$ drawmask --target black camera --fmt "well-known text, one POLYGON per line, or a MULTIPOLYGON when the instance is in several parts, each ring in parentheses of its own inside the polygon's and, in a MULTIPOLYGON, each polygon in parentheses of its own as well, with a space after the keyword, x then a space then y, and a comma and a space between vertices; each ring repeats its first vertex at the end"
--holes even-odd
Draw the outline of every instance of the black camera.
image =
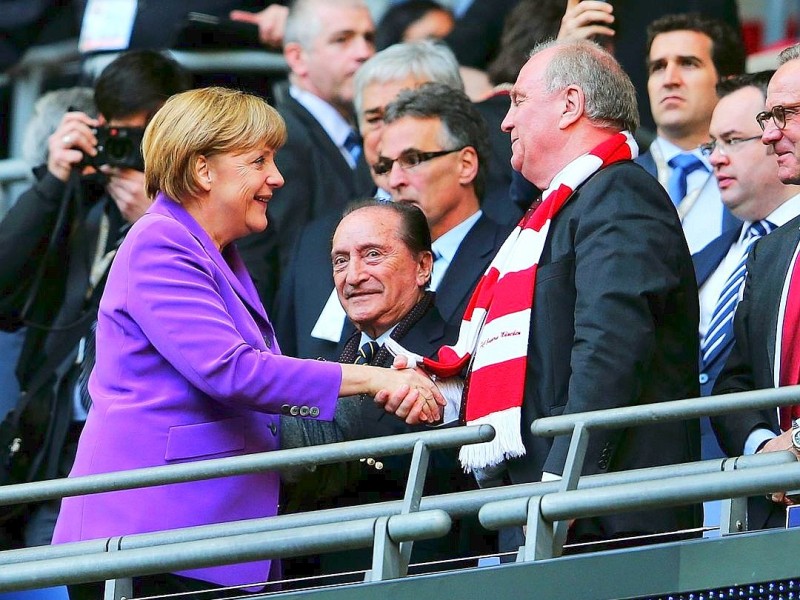
POLYGON ((99 126, 94 132, 97 139, 96 156, 85 155, 82 164, 97 167, 104 165, 133 169, 139 171, 144 171, 144 162, 141 151, 141 146, 144 129, 140 127, 129 127, 99 126))

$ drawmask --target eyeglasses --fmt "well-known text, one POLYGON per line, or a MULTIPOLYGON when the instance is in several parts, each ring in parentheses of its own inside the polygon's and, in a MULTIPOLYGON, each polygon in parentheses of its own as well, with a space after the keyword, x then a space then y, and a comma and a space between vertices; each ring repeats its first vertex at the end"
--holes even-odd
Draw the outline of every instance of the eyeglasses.
POLYGON ((773 119, 776 127, 781 130, 785 128, 787 117, 796 114, 800 111, 800 103, 788 105, 789 106, 776 105, 771 110, 758 113, 756 120, 762 130, 765 130, 766 123, 769 119, 773 119))
POLYGON ((426 162, 435 158, 463 150, 466 146, 447 150, 423 152, 413 149, 405 150, 395 159, 380 156, 377 161, 372 167, 375 174, 381 176, 389 173, 395 162, 404 170, 413 168, 424 162, 426 162))
POLYGON ((716 139, 704 144, 701 144, 699 147, 702 153, 706 156, 710 156, 716 148, 724 156, 728 156, 730 152, 735 152, 741 143, 762 139, 760 135, 744 138, 732 138, 728 140, 716 139))

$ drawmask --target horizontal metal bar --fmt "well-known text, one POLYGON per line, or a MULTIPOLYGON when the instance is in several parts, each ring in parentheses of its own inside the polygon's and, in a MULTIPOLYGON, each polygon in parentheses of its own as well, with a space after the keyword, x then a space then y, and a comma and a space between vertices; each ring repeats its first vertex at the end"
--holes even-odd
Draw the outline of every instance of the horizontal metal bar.
POLYGON ((531 424, 531 430, 534 435, 546 437, 569 434, 578 422, 584 423, 588 429, 608 429, 655 424, 665 422, 731 413, 757 409, 766 409, 796 404, 800 403, 800 386, 785 387, 664 402, 577 413, 537 419, 531 424))
MULTIPOLYGON (((0 592, 14 591, 55 585, 80 583, 227 564, 337 550, 366 547, 372 544, 375 519, 362 519, 346 523, 346 528, 339 524, 300 527, 277 532, 238 535, 206 540, 179 543, 147 548, 85 554, 77 561, 72 558, 60 558, 24 563, 0 570, 0 592)), ((451 519, 444 511, 429 511, 389 517, 389 534, 395 542, 440 537, 450 532, 451 519)))
MULTIPOLYGON (((222 536, 284 530, 304 526, 320 526, 362 518, 374 518, 401 514, 402 500, 393 501, 264 518, 125 536, 122 541, 122 549, 146 548, 157 545, 217 538, 222 536)), ((478 513, 481 507, 489 503, 506 503, 510 512, 508 524, 517 523, 526 514, 527 500, 532 496, 558 492, 559 481, 523 484, 423 497, 420 510, 442 510, 455 518, 478 513)), ((722 472, 725 461, 735 460, 737 469, 796 462, 791 452, 776 452, 732 459, 717 459, 684 464, 586 476, 579 480, 578 489, 591 489, 624 483, 640 483, 662 478, 722 472)), ((107 540, 100 539, 59 545, 28 548, 0 552, 0 566, 35 560, 41 560, 60 557, 76 557, 92 552, 103 552, 107 540)))
POLYGON ((411 452, 417 440, 423 441, 432 449, 449 448, 491 440, 494 435, 494 429, 487 425, 468 427, 461 427, 411 433, 394 436, 298 448, 224 458, 93 475, 5 486, 0 486, 0 505, 28 502, 85 494, 138 488, 164 484, 203 480, 268 470, 278 470, 286 467, 326 464, 358 459, 365 456, 379 455, 397 455, 411 452))
POLYGON ((288 66, 282 53, 272 51, 264 50, 232 50, 220 51, 198 50, 169 50, 169 54, 184 67, 195 73, 232 72, 249 72, 269 74, 284 74, 288 72, 288 66))
MULTIPOLYGON (((668 478, 680 478, 692 475, 699 476, 722 472, 726 463, 733 462, 735 470, 758 468, 768 466, 792 464, 798 462, 793 453, 787 451, 776 452, 722 459, 717 459, 681 464, 586 476, 581 478, 578 485, 579 490, 594 489, 625 484, 641 484, 656 480, 668 478)), ((527 484, 525 491, 534 492, 526 495, 520 494, 510 499, 483 502, 486 508, 481 519, 486 518, 485 528, 494 529, 526 523, 529 499, 534 495, 544 495, 560 491, 555 482, 547 482, 547 484, 527 484)))
MULTIPOLYGON (((550 522, 683 505, 709 500, 763 494, 778 490, 795 489, 800 487, 800 464, 775 465, 744 470, 682 476, 650 481, 647 485, 632 483, 547 494, 542 497, 541 506, 542 515, 550 522)), ((492 529, 513 525, 522 525, 525 521, 516 509, 510 513, 508 503, 492 503, 484 506, 479 512, 479 519, 483 526, 492 529)))
POLYGON ((20 159, 5 159, 0 161, 0 183, 4 183, 12 181, 18 181, 32 179, 33 175, 31 167, 28 163, 20 159))

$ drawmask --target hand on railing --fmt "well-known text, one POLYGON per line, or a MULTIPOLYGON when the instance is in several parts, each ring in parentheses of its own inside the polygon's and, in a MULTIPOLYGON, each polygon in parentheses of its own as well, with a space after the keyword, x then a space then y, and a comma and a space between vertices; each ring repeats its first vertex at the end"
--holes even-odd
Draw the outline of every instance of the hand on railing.
MULTIPOLYGON (((759 453, 786 451, 787 450, 793 453, 796 458, 800 458, 800 451, 793 442, 792 435, 794 430, 790 429, 767 441, 758 452, 759 453)), ((767 496, 772 502, 788 506, 800 503, 800 498, 796 492, 783 492, 775 492, 767 496)))

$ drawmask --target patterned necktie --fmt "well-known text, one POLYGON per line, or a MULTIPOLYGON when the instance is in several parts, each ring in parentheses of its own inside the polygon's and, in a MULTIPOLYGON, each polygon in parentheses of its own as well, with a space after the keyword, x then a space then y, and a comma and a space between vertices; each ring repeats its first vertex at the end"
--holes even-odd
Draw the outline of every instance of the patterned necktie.
POLYGON ((705 170, 707 166, 696 156, 690 152, 685 152, 677 155, 667 162, 672 169, 668 183, 668 193, 675 206, 678 206, 685 197, 687 192, 687 180, 689 175, 696 170, 701 169, 705 170))
POLYGON ((725 360, 733 343, 733 321, 734 315, 746 277, 746 263, 750 250, 757 239, 769 233, 774 229, 774 225, 768 221, 764 220, 751 224, 747 231, 745 242, 745 252, 734 270, 729 276, 721 292, 713 313, 709 327, 701 344, 701 353, 704 373, 718 360, 725 360))
POLYGON ((344 147, 353 160, 353 166, 357 165, 359 159, 362 153, 362 141, 356 130, 351 130, 344 143, 344 147))
POLYGON ((368 341, 361 346, 355 359, 354 363, 357 364, 369 365, 371 363, 380 347, 380 345, 375 341, 368 341))
POLYGON ((79 366, 79 371, 76 383, 81 404, 87 412, 91 406, 92 402, 88 389, 89 378, 92 370, 95 364, 96 356, 96 346, 95 342, 96 332, 96 322, 94 322, 90 330, 83 340, 84 346, 82 359, 79 366))

